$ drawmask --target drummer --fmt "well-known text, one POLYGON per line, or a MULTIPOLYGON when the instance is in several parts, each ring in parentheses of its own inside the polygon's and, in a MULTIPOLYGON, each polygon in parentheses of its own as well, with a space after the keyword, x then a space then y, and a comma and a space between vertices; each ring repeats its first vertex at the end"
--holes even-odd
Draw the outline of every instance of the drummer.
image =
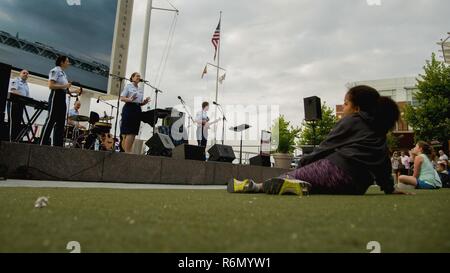
POLYGON ((77 127, 79 129, 85 129, 87 128, 79 123, 81 122, 75 121, 72 119, 75 117, 80 116, 80 112, 79 111, 81 107, 81 103, 80 101, 76 101, 73 108, 69 110, 69 114, 68 123, 69 126, 77 127))

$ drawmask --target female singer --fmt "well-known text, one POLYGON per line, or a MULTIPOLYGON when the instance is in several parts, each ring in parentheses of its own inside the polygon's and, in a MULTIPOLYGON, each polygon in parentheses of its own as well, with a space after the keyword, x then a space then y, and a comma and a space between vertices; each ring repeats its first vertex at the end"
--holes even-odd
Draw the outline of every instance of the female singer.
POLYGON ((132 82, 125 87, 121 95, 121 101, 126 103, 122 111, 122 119, 120 128, 121 132, 122 140, 122 147, 126 153, 132 153, 132 148, 136 137, 139 133, 140 129, 142 111, 141 107, 147 105, 151 101, 149 97, 144 100, 144 93, 143 89, 138 86, 141 80, 141 77, 139 73, 136 72, 131 75, 130 82, 132 82))

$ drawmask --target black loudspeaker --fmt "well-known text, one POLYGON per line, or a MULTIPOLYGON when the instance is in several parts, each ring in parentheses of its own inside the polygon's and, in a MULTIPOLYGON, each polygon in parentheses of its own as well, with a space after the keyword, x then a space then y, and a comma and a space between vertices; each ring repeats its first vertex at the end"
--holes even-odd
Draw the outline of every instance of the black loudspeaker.
POLYGON ((271 167, 271 163, 270 156, 266 155, 259 155, 250 159, 250 165, 256 166, 271 167))
POLYGON ((11 66, 6 64, 0 63, 0 130, 0 134, 1 140, 7 140, 9 136, 6 132, 8 132, 7 124, 5 122, 4 124, 5 116, 6 102, 9 90, 9 86, 11 74, 11 66))
POLYGON ((172 153, 172 152, 175 147, 172 141, 169 136, 157 133, 151 139, 146 142, 146 146, 150 148, 147 154, 153 156, 160 156, 171 157, 172 153))
POLYGON ((175 148, 172 153, 172 158, 177 159, 184 160, 188 160, 205 161, 206 159, 205 148, 203 147, 196 146, 184 144, 175 148))
POLYGON ((317 121, 322 119, 321 99, 318 97, 314 96, 314 97, 305 98, 304 100, 305 114, 305 120, 308 121, 317 121))
POLYGON ((230 146, 220 145, 216 144, 208 151, 209 155, 209 161, 218 162, 223 162, 232 163, 236 158, 235 154, 232 147, 230 146))
POLYGON ((315 147, 313 146, 301 146, 300 148, 302 149, 303 155, 308 155, 313 153, 315 149, 315 147))

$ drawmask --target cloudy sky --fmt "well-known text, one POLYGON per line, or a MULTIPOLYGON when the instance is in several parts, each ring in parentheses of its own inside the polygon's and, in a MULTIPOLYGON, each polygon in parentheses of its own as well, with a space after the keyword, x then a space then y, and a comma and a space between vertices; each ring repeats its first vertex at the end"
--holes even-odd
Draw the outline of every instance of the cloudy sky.
MULTIPOLYGON (((175 105, 177 95, 182 95, 192 104, 194 96, 202 96, 211 100, 215 97, 215 78, 212 74, 204 80, 199 79, 205 63, 212 60, 214 52, 210 40, 218 21, 219 11, 223 11, 222 66, 228 70, 227 78, 220 95, 220 101, 225 104, 253 104, 280 105, 280 111, 296 124, 300 124, 303 117, 302 97, 317 95, 332 106, 342 102, 346 83, 354 81, 409 76, 415 76, 420 73, 427 58, 440 49, 436 43, 450 31, 449 16, 450 2, 446 0, 381 0, 381 6, 369 6, 366 0, 266 0, 171 0, 180 11, 174 43, 161 88, 167 91, 161 99, 163 105, 175 105)), ((150 42, 149 65, 151 69, 146 77, 153 80, 158 69, 160 59, 172 18, 172 14, 154 10, 150 42)), ((145 7, 145 0, 136 0, 129 68, 130 72, 138 67, 145 7)), ((168 7, 166 0, 154 0, 154 6, 168 7)))
MULTIPOLYGON (((212 101, 215 95, 215 80, 212 69, 207 77, 201 81, 201 74, 206 62, 212 62, 214 53, 211 38, 218 21, 219 11, 223 11, 222 66, 227 69, 227 79, 220 92, 220 103, 234 105, 279 105, 281 113, 298 126, 303 118, 302 98, 317 95, 332 106, 342 102, 346 83, 355 81, 410 76, 417 76, 421 71, 426 59, 430 58, 432 52, 438 52, 439 46, 435 44, 450 31, 449 16, 450 0, 381 0, 381 6, 369 6, 366 0, 180 0, 170 0, 180 11, 175 36, 169 60, 160 86, 164 93, 160 98, 160 106, 166 107, 178 104, 177 96, 182 95, 190 105, 194 105, 194 98, 199 96, 212 101)), ((158 69, 173 17, 171 12, 153 11, 147 79, 156 82, 158 69)), ((146 0, 135 0, 134 15, 132 30, 128 74, 139 69, 146 0)), ((154 7, 170 7, 165 0, 154 0, 154 7)))

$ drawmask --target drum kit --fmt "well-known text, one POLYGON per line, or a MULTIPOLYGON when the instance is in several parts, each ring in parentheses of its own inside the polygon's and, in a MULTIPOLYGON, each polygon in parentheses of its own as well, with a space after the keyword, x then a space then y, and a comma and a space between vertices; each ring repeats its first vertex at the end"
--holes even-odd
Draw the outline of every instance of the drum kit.
POLYGON ((72 148, 88 150, 92 150, 113 151, 115 147, 115 143, 113 135, 111 134, 113 117, 108 116, 100 117, 98 113, 92 112, 91 113, 90 117, 80 115, 69 117, 69 120, 76 126, 70 125, 66 126, 65 136, 66 144, 69 148, 72 148), (79 126, 84 123, 88 127, 79 126))

